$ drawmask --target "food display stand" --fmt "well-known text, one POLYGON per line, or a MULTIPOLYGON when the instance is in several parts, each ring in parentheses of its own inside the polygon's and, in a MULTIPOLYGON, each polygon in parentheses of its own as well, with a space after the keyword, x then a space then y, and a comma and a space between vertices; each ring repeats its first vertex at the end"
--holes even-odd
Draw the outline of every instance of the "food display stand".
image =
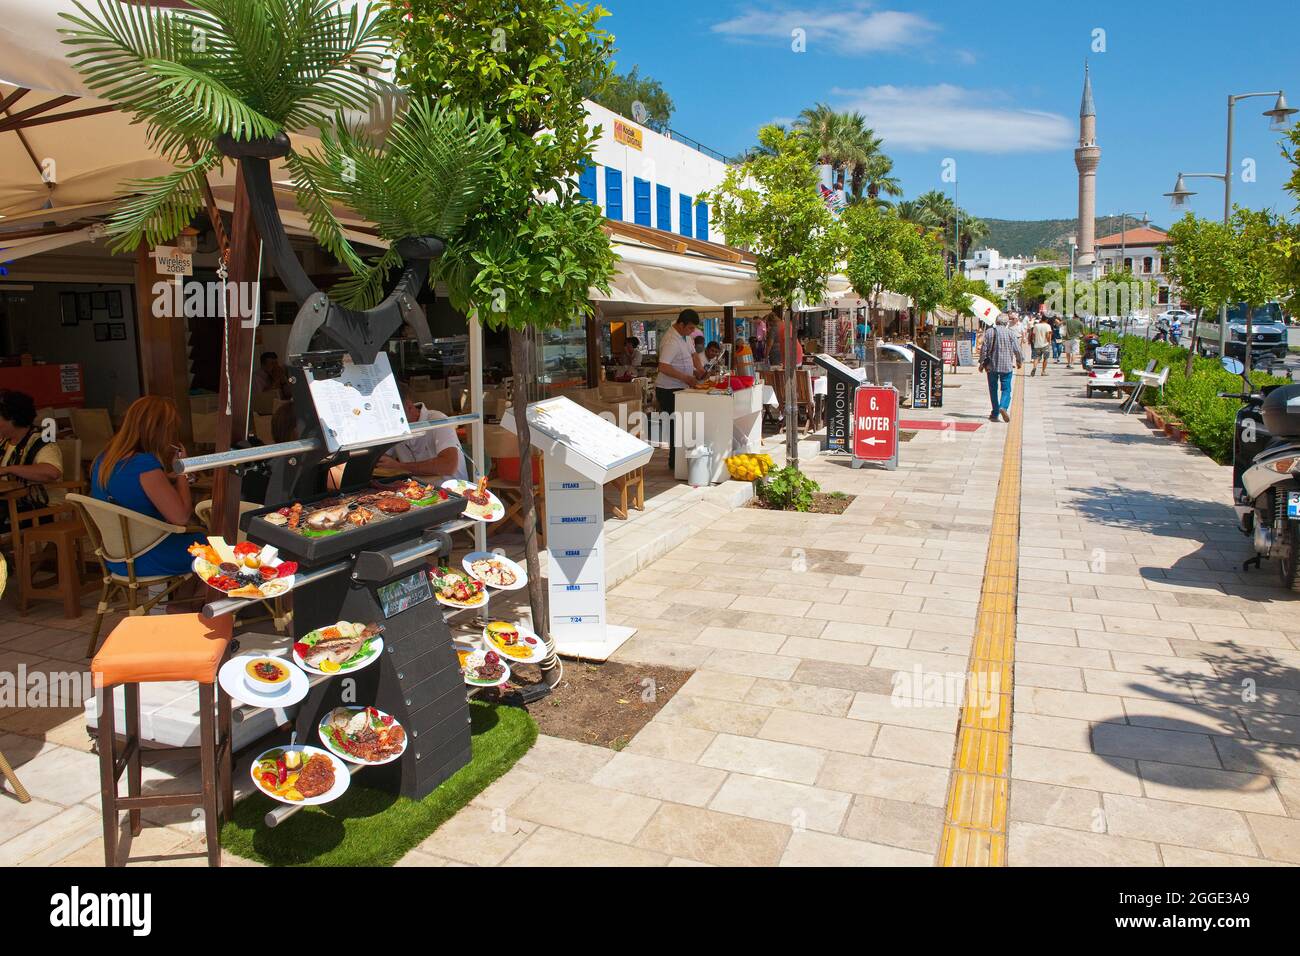
MULTIPOLYGON (((606 599, 606 540, 604 530, 604 484, 647 464, 654 453, 651 445, 562 396, 531 404, 526 411, 533 445, 545 454, 549 629, 558 654, 603 662, 636 631, 608 623, 606 599)), ((515 415, 507 414, 501 423, 516 434, 515 415)))
MULTIPOLYGON (((186 475, 222 467, 262 470, 268 478, 267 507, 242 515, 239 525, 253 544, 278 549, 279 558, 298 564, 293 586, 292 634, 295 646, 323 627, 349 622, 383 630, 383 652, 368 666, 314 681, 297 711, 296 743, 314 742, 321 719, 341 704, 374 707, 395 719, 407 736, 400 759, 366 769, 375 785, 413 799, 422 799, 471 759, 470 720, 464 682, 447 619, 460 612, 435 603, 428 564, 451 554, 450 533, 467 526, 466 508, 479 506, 474 499, 409 480, 386 486, 375 481, 375 463, 395 445, 423 431, 478 421, 478 414, 413 424, 407 421, 384 347, 406 323, 426 351, 434 348, 425 315, 415 299, 444 243, 435 237, 413 237, 399 243, 406 265, 390 297, 366 313, 344 309, 317 290, 290 247, 271 189, 269 162, 244 159, 252 212, 272 266, 301 305, 288 337, 286 367, 298 421, 298 441, 178 460, 176 472, 186 475), (329 476, 342 466, 335 493, 329 476)), ((251 603, 232 595, 209 603, 201 612, 209 618, 237 612, 251 603)), ((279 806, 267 820, 272 824, 303 805, 279 806)))
POLYGON ((674 406, 678 421, 676 433, 682 444, 676 451, 674 475, 679 481, 688 478, 688 451, 698 445, 707 445, 712 449, 713 459, 710 480, 715 484, 729 479, 725 459, 734 454, 751 454, 761 450, 762 385, 733 391, 684 388, 677 392, 674 406))

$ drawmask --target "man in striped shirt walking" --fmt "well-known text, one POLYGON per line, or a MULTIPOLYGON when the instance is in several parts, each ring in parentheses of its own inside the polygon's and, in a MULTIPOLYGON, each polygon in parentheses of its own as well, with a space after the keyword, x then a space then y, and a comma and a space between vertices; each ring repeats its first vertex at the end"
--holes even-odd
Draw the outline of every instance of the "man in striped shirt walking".
POLYGON ((1008 327, 1006 315, 999 315, 994 326, 988 329, 983 336, 979 358, 979 368, 986 373, 992 406, 990 421, 997 421, 1000 415, 1002 421, 1010 421, 1009 409, 1011 398, 1012 378, 1014 370, 1022 367, 1024 356, 1018 336, 1008 327))

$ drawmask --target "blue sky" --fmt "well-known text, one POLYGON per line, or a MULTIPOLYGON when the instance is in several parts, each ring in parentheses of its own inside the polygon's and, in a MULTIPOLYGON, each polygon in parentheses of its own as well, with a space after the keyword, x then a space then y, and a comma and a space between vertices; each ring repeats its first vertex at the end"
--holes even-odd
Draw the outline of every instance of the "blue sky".
MULTIPOLYGON (((960 204, 976 215, 1000 218, 1067 218, 1076 214, 1074 157, 1084 57, 1091 62, 1102 159, 1098 175, 1098 214, 1147 212, 1161 226, 1176 218, 1164 196, 1178 173, 1223 171, 1227 94, 1282 89, 1300 107, 1300 16, 1294 2, 1186 2, 997 4, 846 0, 602 0, 613 15, 604 22, 617 37, 619 71, 635 65, 662 82, 675 101, 674 128, 730 156, 749 146, 762 123, 788 120, 817 101, 860 110, 883 136, 908 197, 933 188, 953 188, 940 180, 943 159, 957 160, 960 204), (794 29, 806 31, 806 53, 791 50, 794 29)), ((1290 172, 1263 112, 1272 100, 1254 99, 1238 104, 1234 202, 1290 212, 1296 203, 1280 188, 1290 172), (1242 183, 1240 163, 1255 160, 1256 182, 1242 183)), ((1222 215, 1222 184, 1199 179, 1191 208, 1203 216, 1222 215)))

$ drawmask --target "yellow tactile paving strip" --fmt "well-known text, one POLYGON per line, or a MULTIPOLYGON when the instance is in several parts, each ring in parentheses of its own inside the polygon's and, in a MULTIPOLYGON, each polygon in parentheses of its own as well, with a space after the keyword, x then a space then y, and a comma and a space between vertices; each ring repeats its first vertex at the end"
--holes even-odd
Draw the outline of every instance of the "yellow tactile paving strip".
POLYGON ((940 866, 1001 866, 1006 864, 1013 676, 1020 515, 1024 377, 1017 375, 996 501, 967 680, 967 692, 960 716, 938 860, 940 866))

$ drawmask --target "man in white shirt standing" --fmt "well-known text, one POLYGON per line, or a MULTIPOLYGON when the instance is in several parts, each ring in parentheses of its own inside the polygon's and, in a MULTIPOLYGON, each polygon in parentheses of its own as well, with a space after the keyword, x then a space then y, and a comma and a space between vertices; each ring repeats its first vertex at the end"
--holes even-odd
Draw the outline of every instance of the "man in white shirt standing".
MULTIPOLYGON (((404 471, 416 477, 468 480, 466 461, 454 427, 444 427, 423 431, 396 445, 376 462, 378 467, 404 471)), ((404 384, 400 388, 407 419, 411 424, 448 418, 444 413, 412 401, 404 384)))
POLYGON ((693 335, 699 328, 701 320, 697 312, 691 309, 681 311, 678 319, 661 338, 658 351, 659 364, 655 390, 659 411, 669 416, 669 471, 675 470, 676 435, 675 400, 677 392, 692 385, 705 376, 700 357, 694 346, 693 335))
POLYGON ((1032 342, 1031 365, 1031 377, 1040 372, 1044 377, 1047 373, 1047 359, 1051 349, 1053 328, 1044 315, 1040 315, 1030 334, 1032 342))

